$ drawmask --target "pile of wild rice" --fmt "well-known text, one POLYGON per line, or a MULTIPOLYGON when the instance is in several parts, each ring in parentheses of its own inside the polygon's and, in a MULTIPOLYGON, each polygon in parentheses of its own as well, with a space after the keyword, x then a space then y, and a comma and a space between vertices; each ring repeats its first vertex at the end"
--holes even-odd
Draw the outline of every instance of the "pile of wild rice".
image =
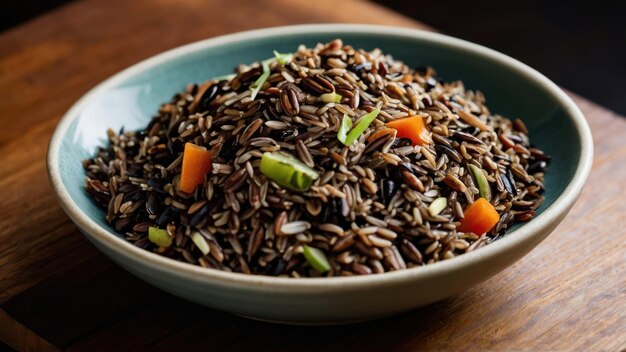
POLYGON ((289 64, 270 63, 271 75, 254 100, 249 86, 263 73, 259 63, 238 67, 234 78, 189 86, 162 107, 144 131, 109 133, 110 145, 99 150, 93 159, 83 162, 88 175, 86 190, 107 211, 106 220, 135 245, 178 260, 225 271, 296 277, 320 276, 303 258, 303 244, 323 250, 332 266, 327 276, 380 273, 433 263, 477 249, 502 235, 513 222, 530 220, 541 203, 547 155, 530 145, 524 123, 489 113, 483 94, 466 90, 461 82, 438 82, 433 68, 413 69, 379 51, 357 50, 337 40, 314 48, 299 47, 289 64), (307 192, 295 192, 282 188, 259 172, 260 158, 264 152, 287 150, 321 175, 307 192), (468 167, 470 163, 484 170, 493 195, 491 201, 500 215, 500 222, 484 236, 456 231, 464 209, 476 200, 479 192, 468 167), (214 151, 213 170, 191 196, 178 190, 183 147, 189 141, 214 151), (423 115, 432 134, 433 144, 413 147, 409 140, 396 138, 396 131, 385 127, 385 122, 418 114, 423 115), (348 148, 338 141, 337 133, 342 116, 346 113, 354 122, 377 107, 382 112, 354 144, 348 148), (165 229, 174 242, 169 248, 160 248, 148 241, 147 230, 151 225, 165 229), (439 197, 447 198, 447 207, 434 216, 429 210, 429 205, 439 197), (340 103, 323 103, 320 94, 334 92, 344 97, 340 103), (204 256, 190 237, 199 233, 210 251, 204 256), (475 127, 476 117, 491 128, 485 132, 475 127))

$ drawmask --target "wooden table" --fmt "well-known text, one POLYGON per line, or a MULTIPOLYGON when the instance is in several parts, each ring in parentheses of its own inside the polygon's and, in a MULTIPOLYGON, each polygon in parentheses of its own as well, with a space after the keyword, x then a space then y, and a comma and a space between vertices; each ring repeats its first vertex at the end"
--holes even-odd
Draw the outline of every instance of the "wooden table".
POLYGON ((329 327, 289 327, 256 322, 192 304, 157 290, 118 268, 87 242, 57 204, 46 177, 45 154, 50 136, 61 115, 88 89, 115 72, 159 52, 190 42, 226 33, 267 26, 317 22, 360 22, 426 28, 410 19, 370 3, 353 0, 275 1, 138 0, 81 0, 68 5, 0 35, 0 342, 19 350, 131 350, 148 348, 158 350, 248 350, 253 349, 276 350, 389 350, 618 350, 626 348, 626 191, 626 120, 580 97, 573 96, 589 120, 594 135, 596 151, 592 174, 580 200, 567 218, 548 239, 518 263, 484 283, 456 297, 396 317, 351 326, 329 327))

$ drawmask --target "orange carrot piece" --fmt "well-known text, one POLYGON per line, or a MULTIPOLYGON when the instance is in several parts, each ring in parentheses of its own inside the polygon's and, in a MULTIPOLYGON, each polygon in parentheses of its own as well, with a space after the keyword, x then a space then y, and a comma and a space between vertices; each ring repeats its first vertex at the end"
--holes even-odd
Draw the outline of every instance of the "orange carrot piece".
POLYGON ((387 123, 386 125, 397 130, 396 138, 407 138, 411 140, 414 145, 419 145, 430 144, 432 141, 431 135, 425 125, 422 117, 418 115, 408 117, 396 120, 387 123))
POLYGON ((481 198, 477 200, 464 211, 464 218, 461 222, 460 226, 457 229, 462 232, 471 232, 480 236, 492 229, 499 221, 499 215, 491 203, 484 198, 481 198))
POLYGON ((212 170, 212 153, 204 148, 191 143, 185 143, 182 165, 182 172, 179 185, 179 189, 187 193, 192 193, 198 185, 204 182, 204 176, 212 170))

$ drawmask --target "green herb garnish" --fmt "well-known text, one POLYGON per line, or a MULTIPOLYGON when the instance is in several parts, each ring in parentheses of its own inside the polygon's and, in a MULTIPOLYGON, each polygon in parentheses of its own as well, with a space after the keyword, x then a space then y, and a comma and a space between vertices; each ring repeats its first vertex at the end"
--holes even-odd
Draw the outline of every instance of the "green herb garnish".
POLYGON ((262 157, 260 166, 260 170, 264 175, 283 187, 296 191, 306 191, 319 176, 316 171, 312 169, 290 154, 283 152, 265 152, 262 157))
POLYGON ((148 236, 149 241, 155 244, 160 247, 167 247, 171 246, 172 238, 168 235, 166 230, 160 229, 156 227, 149 227, 148 236))
POLYGON ((467 164, 476 182, 477 187, 479 191, 479 195, 489 201, 491 200, 491 190, 488 182, 482 170, 476 166, 472 164, 467 164))
POLYGON ((291 61, 294 54, 288 53, 281 54, 274 50, 274 58, 267 59, 262 61, 261 64, 263 71, 261 75, 250 87, 252 91, 251 95, 251 99, 254 100, 256 96, 270 75, 270 69, 269 65, 275 61, 282 65, 284 65, 291 61))
POLYGON ((205 255, 209 254, 210 250, 210 247, 208 243, 204 237, 197 231, 192 233, 191 238, 193 242, 200 251, 205 255))
POLYGON ((341 101, 342 97, 342 96, 334 92, 330 93, 327 93, 323 94, 320 96, 321 100, 325 103, 338 103, 341 101))
POLYGON ((279 64, 284 65, 288 63, 292 60, 293 56, 293 54, 291 53, 280 53, 275 50, 273 52, 275 56, 275 58, 278 62, 279 64))
POLYGON ((306 245, 303 245, 303 254, 305 258, 312 267, 316 270, 321 273, 325 273, 331 269, 330 265, 324 253, 319 249, 314 247, 310 247, 306 245))
POLYGON ((345 145, 347 145, 346 141, 347 135, 352 126, 352 121, 348 115, 344 114, 338 131, 337 136, 338 140, 344 144, 345 145))
POLYGON ((340 130, 338 133, 338 138, 344 145, 349 146, 353 144, 358 138, 369 126, 376 118, 380 112, 380 109, 376 109, 371 112, 363 116, 357 125, 348 133, 343 141, 342 138, 339 134, 339 132, 342 132, 341 129, 346 121, 346 114, 342 121, 342 126, 340 126, 340 130))
POLYGON ((262 61, 262 64, 263 72, 259 78, 251 85, 250 86, 251 91, 252 89, 251 98, 253 100, 254 100, 256 96, 268 78, 270 74, 269 64, 268 60, 264 60, 266 61, 262 61))

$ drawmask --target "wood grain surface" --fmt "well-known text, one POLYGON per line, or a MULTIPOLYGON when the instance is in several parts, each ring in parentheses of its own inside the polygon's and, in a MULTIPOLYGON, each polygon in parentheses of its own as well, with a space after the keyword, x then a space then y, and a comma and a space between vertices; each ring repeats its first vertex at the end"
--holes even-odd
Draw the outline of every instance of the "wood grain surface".
POLYGON ((164 50, 196 40, 247 29, 299 23, 340 22, 376 23, 426 29, 423 25, 371 3, 354 0, 278 1, 210 0, 79 0, 0 35, 0 342, 18 350, 50 351, 67 349, 81 351, 110 350, 385 350, 495 350, 616 351, 626 349, 626 193, 623 184, 626 178, 626 120, 578 96, 573 96, 589 120, 595 140, 595 159, 590 179, 573 211, 548 239, 516 264, 491 279, 455 297, 393 318, 342 327, 294 327, 255 322, 196 305, 159 291, 118 268, 87 242, 57 204, 46 177, 45 154, 51 133, 63 113, 92 86, 121 69, 164 50))

